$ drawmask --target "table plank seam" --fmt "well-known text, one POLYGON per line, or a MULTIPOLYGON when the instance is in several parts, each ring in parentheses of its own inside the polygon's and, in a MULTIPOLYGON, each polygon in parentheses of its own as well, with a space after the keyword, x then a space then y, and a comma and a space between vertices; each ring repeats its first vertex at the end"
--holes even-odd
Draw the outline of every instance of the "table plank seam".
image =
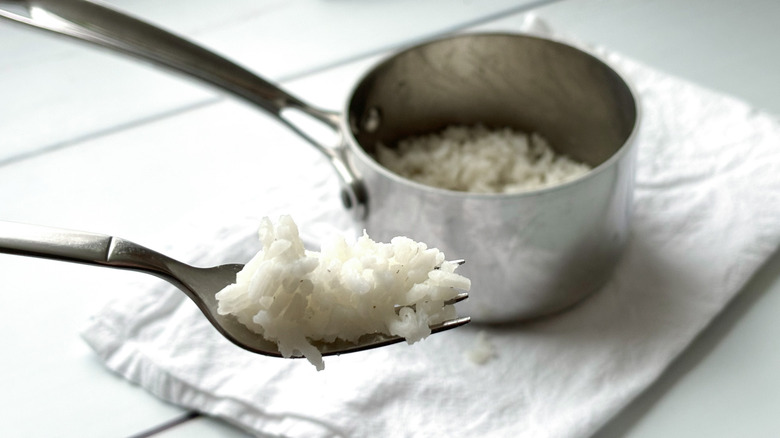
POLYGON ((0 168, 19 162, 35 158, 41 155, 78 145, 84 142, 103 137, 148 124, 163 120, 219 103, 224 99, 223 95, 212 98, 198 101, 147 116, 126 121, 126 122, 114 125, 63 141, 29 151, 7 157, 0 160, 0 168))
POLYGON ((189 411, 184 414, 145 430, 133 435, 127 438, 148 438, 159 434, 186 423, 197 418, 201 417, 201 413, 194 411, 189 411))

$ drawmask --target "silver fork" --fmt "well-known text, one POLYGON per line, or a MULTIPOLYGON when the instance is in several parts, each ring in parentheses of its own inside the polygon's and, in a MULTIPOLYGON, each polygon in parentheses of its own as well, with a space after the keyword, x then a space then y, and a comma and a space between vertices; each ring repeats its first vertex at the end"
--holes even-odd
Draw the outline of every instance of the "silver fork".
MULTIPOLYGON (((244 267, 239 264, 229 264, 206 268, 191 266, 124 239, 100 234, 10 222, 0 222, 0 253, 43 258, 142 272, 162 278, 177 287, 193 300, 212 325, 224 336, 236 345, 249 351, 269 356, 282 357, 276 344, 253 332, 230 315, 218 315, 215 293, 236 281, 236 273, 244 267)), ((403 341, 401 337, 378 334, 366 334, 356 344, 340 340, 330 343, 317 342, 313 343, 324 356, 344 354, 386 346, 403 341)), ((469 323, 470 317, 460 317, 431 326, 431 332, 438 333, 469 323)), ((467 298, 469 294, 462 292, 446 304, 454 304, 467 298)))

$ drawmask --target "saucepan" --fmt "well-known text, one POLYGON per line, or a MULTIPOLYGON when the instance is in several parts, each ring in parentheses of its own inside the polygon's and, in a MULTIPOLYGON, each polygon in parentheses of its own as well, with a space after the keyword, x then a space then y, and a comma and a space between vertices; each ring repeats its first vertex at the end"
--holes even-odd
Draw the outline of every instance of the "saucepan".
POLYGON ((356 83, 342 113, 316 108, 257 75, 189 41, 110 8, 81 0, 0 1, 1 17, 103 46, 192 76, 257 105, 294 130, 328 158, 342 184, 342 202, 375 240, 387 240, 401 234, 439 248, 448 256, 468 260, 459 271, 472 279, 471 297, 462 309, 476 322, 495 323, 534 318, 561 311, 591 295, 608 281, 628 239, 634 179, 635 139, 640 117, 636 95, 620 74, 596 56, 555 40, 514 33, 476 33, 451 35, 404 49, 382 60, 356 83), (593 167, 585 176, 555 186, 514 194, 475 194, 426 186, 393 173, 375 160, 375 149, 379 143, 393 148, 401 139, 443 129, 450 125, 478 125, 538 133, 546 138, 557 151, 593 167), (331 144, 321 143, 300 120, 302 116, 334 130, 339 140, 331 144))

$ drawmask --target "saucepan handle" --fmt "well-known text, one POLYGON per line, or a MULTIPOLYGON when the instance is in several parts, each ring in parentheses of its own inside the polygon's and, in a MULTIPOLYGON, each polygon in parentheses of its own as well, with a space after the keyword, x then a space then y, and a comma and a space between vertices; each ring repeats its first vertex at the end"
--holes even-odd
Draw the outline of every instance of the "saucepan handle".
POLYGON ((68 36, 141 59, 200 80, 262 108, 300 135, 327 157, 341 180, 343 188, 342 197, 346 207, 360 217, 365 213, 365 196, 361 181, 357 177, 346 158, 347 148, 341 129, 341 114, 313 107, 266 80, 231 61, 179 36, 114 9, 84 0, 0 0, 0 17, 41 29, 68 36), (326 145, 309 134, 303 124, 286 115, 291 110, 303 114, 330 128, 339 136, 334 145, 326 145))

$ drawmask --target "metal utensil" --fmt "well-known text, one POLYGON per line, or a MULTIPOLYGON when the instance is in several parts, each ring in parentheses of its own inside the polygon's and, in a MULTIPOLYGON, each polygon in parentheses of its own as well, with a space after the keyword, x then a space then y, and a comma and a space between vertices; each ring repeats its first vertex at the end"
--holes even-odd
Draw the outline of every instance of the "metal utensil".
MULTIPOLYGON (((238 263, 206 268, 193 267, 124 239, 100 234, 0 221, 0 253, 52 259, 147 273, 163 279, 177 287, 193 300, 212 325, 224 336, 236 345, 249 351, 269 356, 282 357, 275 343, 267 340, 240 323, 232 315, 221 315, 217 313, 216 293, 236 281, 236 273, 244 267, 238 263)), ((362 336, 356 344, 338 339, 331 343, 317 342, 313 343, 324 356, 356 352, 390 345, 405 340, 400 337, 374 333, 362 336)), ((438 333, 469 323, 470 317, 460 317, 431 326, 432 333, 438 333)), ((462 293, 444 304, 454 304, 467 298, 468 293, 462 293)))

